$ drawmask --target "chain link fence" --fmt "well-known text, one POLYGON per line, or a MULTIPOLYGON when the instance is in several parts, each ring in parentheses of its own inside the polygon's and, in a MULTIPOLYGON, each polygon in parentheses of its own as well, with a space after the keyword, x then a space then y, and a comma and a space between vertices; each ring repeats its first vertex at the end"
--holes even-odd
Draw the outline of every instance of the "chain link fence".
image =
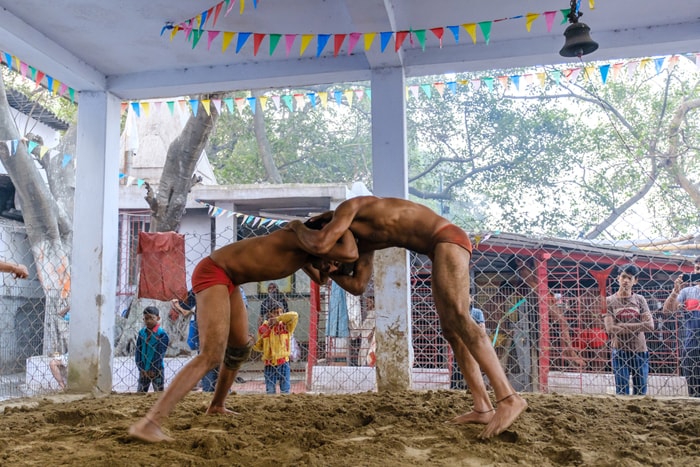
MULTIPOLYGON (((663 305, 679 273, 693 270, 689 258, 648 249, 594 245, 590 243, 555 239, 534 239, 521 235, 497 233, 471 233, 474 248, 470 286, 474 306, 483 311, 487 333, 512 384, 519 391, 562 392, 607 394, 615 393, 610 340, 603 322, 604 297, 618 290, 617 268, 633 261, 642 270, 634 290, 645 298, 654 320, 653 330, 645 333, 649 354, 648 395, 686 396, 689 392, 681 371, 684 324, 680 313, 663 313, 663 305)), ((357 392, 376 389, 374 353, 374 292, 371 284, 361 297, 354 297, 333 286, 315 287, 302 272, 276 282, 275 300, 283 300, 301 316, 294 336, 299 345, 298 357, 292 363, 292 392, 357 392)), ((57 292, 44 292, 34 274, 25 282, 3 277, 0 320, 0 398, 5 399, 42 394, 61 390, 61 372, 71 361, 66 357, 70 314, 61 318, 59 311, 70 303, 57 292)), ((119 272, 113 368, 113 391, 136 392, 138 374, 134 357, 137 333, 143 327, 142 312, 147 305, 160 309, 161 324, 171 339, 166 356, 165 386, 196 352, 187 342, 193 315, 185 316, 174 311, 170 302, 137 298, 138 260, 136 240, 139 231, 148 229, 148 215, 123 213, 120 225, 119 272)), ((442 336, 431 294, 429 258, 411 253, 411 294, 414 356, 413 385, 416 389, 464 388, 450 348, 442 336)), ((261 355, 255 354, 244 367, 234 389, 239 392, 265 392, 261 355)), ((197 263, 212 250, 212 235, 185 232, 187 278, 197 263)), ((268 281, 242 286, 248 300, 250 334, 256 334, 262 303, 268 296, 268 281)), ((236 234, 261 235, 279 227, 242 226, 236 234)), ((232 232, 221 232, 222 237, 233 238, 232 232)), ((14 243, 6 242, 6 251, 14 243)))

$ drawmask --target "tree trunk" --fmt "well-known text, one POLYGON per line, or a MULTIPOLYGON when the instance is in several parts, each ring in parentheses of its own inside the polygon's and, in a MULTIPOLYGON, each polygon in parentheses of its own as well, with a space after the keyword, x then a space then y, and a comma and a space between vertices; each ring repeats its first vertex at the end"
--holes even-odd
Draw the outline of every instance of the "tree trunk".
MULTIPOLYGON (((11 143, 0 145, 0 159, 12 181, 18 196, 38 277, 46 297, 44 350, 47 354, 54 351, 65 352, 67 327, 58 325, 61 319, 57 314, 63 307, 70 294, 70 260, 72 244, 72 214, 75 176, 74 172, 75 158, 67 159, 75 154, 74 143, 66 142, 56 156, 51 157, 48 152, 40 162, 45 167, 49 186, 43 181, 33 156, 28 153, 26 140, 19 132, 10 112, 3 81, 0 75, 0 141, 16 141, 14 153, 11 143)), ((68 131, 68 136, 75 136, 75 132, 68 131)))
POLYGON ((268 181, 274 184, 281 184, 282 180, 281 176, 274 161, 269 140, 267 137, 263 111, 260 101, 260 97, 264 94, 260 91, 254 91, 253 95, 256 99, 256 111, 253 117, 253 126, 259 153, 260 159, 266 171, 268 181))

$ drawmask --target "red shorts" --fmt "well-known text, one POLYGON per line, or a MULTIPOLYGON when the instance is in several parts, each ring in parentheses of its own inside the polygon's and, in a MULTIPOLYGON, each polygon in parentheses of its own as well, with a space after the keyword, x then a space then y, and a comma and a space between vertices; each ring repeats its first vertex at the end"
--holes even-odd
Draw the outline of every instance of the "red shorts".
POLYGON ((229 294, 233 293, 236 286, 224 270, 213 261, 210 257, 206 257, 198 263, 193 272, 192 277, 192 291, 196 294, 215 285, 227 285, 229 294))
POLYGON ((466 232, 455 224, 447 224, 436 231, 432 237, 432 245, 433 245, 430 257, 433 259, 432 256, 438 243, 450 243, 458 245, 468 251, 471 257, 472 251, 472 244, 466 232))

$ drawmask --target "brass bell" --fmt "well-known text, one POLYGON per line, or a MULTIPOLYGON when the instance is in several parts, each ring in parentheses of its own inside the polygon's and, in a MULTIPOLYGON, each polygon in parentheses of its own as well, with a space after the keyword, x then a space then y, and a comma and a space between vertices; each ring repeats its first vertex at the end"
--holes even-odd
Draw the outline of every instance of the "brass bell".
POLYGON ((575 22, 569 25, 564 32, 564 35, 566 39, 565 44, 559 52, 560 55, 566 57, 579 57, 593 52, 598 49, 599 46, 597 42, 593 41, 590 36, 590 29, 585 23, 575 22))

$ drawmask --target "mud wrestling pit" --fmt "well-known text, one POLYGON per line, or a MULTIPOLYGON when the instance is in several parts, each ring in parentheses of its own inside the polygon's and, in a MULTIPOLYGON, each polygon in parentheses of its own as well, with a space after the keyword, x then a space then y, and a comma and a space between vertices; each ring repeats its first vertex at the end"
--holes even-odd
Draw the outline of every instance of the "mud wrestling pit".
POLYGON ((445 422, 471 409, 471 397, 464 392, 443 390, 341 395, 292 394, 288 396, 230 395, 228 407, 238 413, 233 416, 206 416, 204 412, 212 395, 204 393, 190 393, 162 426, 176 441, 171 443, 147 444, 130 438, 126 430, 154 404, 157 395, 115 395, 94 399, 65 394, 17 401, 2 406, 3 413, 0 434, 0 463, 4 465, 85 465, 98 466, 179 465, 216 466, 289 465, 344 466, 452 465, 469 466, 533 465, 546 466, 571 465, 659 466, 700 465, 700 401, 689 399, 663 399, 545 394, 525 394, 529 407, 507 431, 487 441, 477 439, 483 425, 453 425, 445 422))

